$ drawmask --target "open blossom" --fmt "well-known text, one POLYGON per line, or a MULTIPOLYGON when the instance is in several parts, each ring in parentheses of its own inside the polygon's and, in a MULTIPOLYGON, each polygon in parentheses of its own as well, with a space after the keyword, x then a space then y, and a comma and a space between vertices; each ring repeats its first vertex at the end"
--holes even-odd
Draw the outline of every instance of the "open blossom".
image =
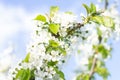
POLYGON ((65 27, 68 28, 69 26, 68 25, 76 22, 76 16, 72 14, 66 13, 57 13, 57 15, 56 13, 52 19, 52 21, 56 23, 60 23, 61 25, 61 27, 65 27))
POLYGON ((115 28, 113 32, 112 31, 108 33, 111 34, 111 37, 117 40, 119 39, 120 35, 120 15, 118 11, 115 7, 115 5, 114 5, 109 9, 111 10, 106 10, 104 13, 104 15, 109 16, 111 16, 113 19, 115 23, 115 27, 113 28, 115 28))

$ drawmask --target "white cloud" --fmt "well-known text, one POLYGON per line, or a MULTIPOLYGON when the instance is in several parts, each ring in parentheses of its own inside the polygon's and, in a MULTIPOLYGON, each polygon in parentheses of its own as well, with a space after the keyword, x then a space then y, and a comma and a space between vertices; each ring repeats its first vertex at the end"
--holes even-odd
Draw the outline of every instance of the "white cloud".
POLYGON ((7 6, 0 4, 0 44, 4 43, 5 40, 9 37, 11 37, 18 32, 22 30, 27 32, 28 30, 28 32, 31 31, 34 25, 33 24, 33 20, 32 20, 34 17, 35 16, 33 12, 32 14, 27 12, 22 8, 18 7, 13 7, 7 6))
POLYGON ((12 62, 13 58, 13 55, 11 53, 13 52, 13 48, 14 47, 10 46, 9 47, 2 52, 1 51, 0 58, 0 74, 1 72, 5 72, 9 69, 7 68, 10 68, 10 64, 11 65, 13 61, 12 62))
MULTIPOLYGON (((14 7, 8 6, 1 4, 0 5, 0 48, 4 47, 2 46, 6 44, 3 43, 7 43, 8 45, 5 46, 9 46, 9 41, 10 42, 8 38, 14 38, 15 35, 21 31, 23 32, 30 33, 35 25, 34 26, 34 21, 32 20, 35 16, 35 13, 29 13, 24 9, 20 7, 14 7)), ((13 58, 15 58, 12 53, 13 53, 13 48, 11 47, 6 48, 8 49, 2 50, 0 52, 0 80, 6 80, 6 74, 5 76, 4 71, 6 72, 14 61, 13 58), (2 51, 4 52, 1 52, 2 51)), ((14 41, 13 39, 12 44, 14 44, 13 40, 14 41)))
POLYGON ((13 63, 14 62, 14 58, 15 56, 10 53, 13 53, 13 48, 14 47, 10 46, 7 48, 2 52, 0 52, 1 53, 0 56, 0 80, 9 80, 7 78, 7 74, 6 74, 9 69, 13 63))

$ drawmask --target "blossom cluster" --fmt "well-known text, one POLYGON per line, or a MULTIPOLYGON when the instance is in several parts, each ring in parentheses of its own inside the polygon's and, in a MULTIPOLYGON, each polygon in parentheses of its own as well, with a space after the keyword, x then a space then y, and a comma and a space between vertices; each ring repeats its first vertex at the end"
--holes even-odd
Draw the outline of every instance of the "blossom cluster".
POLYGON ((16 68, 16 70, 14 70, 12 74, 13 74, 13 79, 16 79, 16 75, 18 74, 19 70, 23 69, 27 69, 34 70, 34 74, 36 79, 50 79, 48 80, 55 78, 55 79, 59 79, 62 77, 58 74, 61 74, 61 70, 60 72, 61 67, 60 67, 65 61, 67 56, 66 55, 69 50, 70 50, 69 46, 68 42, 69 43, 65 37, 67 35, 66 30, 70 27, 72 27, 72 25, 75 21, 75 18, 77 18, 73 15, 65 13, 58 13, 60 14, 55 14, 54 17, 51 18, 51 23, 49 20, 46 15, 45 17, 47 21, 46 22, 40 21, 36 21, 37 27, 35 27, 34 32, 32 34, 32 39, 27 47, 27 52, 29 57, 28 61, 24 61, 24 60, 20 63, 19 64, 16 68), (52 23, 60 25, 59 33, 59 37, 56 37, 56 34, 54 34, 47 28, 49 28, 49 24, 51 24, 52 23))
MULTIPOLYGON (((107 10, 103 13, 101 14, 105 16, 109 16, 113 19, 115 26, 114 24, 114 28, 108 27, 104 26, 106 25, 97 24, 99 23, 90 22, 90 24, 86 25, 80 29, 81 33, 80 32, 80 37, 78 37, 74 36, 73 40, 71 41, 73 41, 72 46, 74 46, 73 48, 76 58, 75 57, 78 67, 78 72, 79 70, 81 74, 82 72, 88 74, 90 73, 90 70, 88 66, 90 65, 90 58, 94 56, 95 58, 96 56, 97 60, 100 60, 98 61, 104 62, 110 58, 111 54, 109 53, 111 50, 112 49, 111 44, 111 40, 118 40, 120 36, 120 16, 118 12, 115 8, 113 5, 113 7, 108 10, 107 10), (106 51, 108 51, 108 53, 106 52, 102 52, 104 53, 103 55, 101 52, 97 51, 97 54, 95 54, 96 52, 96 48, 93 47, 98 45, 102 45, 106 51), (104 54, 106 54, 110 54, 105 57, 104 54), (83 36, 84 38, 84 39, 82 38, 83 36)), ((100 50, 102 51, 102 47, 100 50)), ((110 24, 109 22, 108 24, 110 24)))

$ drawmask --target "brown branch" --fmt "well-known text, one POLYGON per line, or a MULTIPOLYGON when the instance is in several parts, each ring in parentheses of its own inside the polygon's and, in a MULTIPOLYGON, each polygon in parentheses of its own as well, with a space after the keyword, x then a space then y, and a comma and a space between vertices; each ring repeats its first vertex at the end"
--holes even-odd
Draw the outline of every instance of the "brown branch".
POLYGON ((68 32, 66 36, 66 37, 71 34, 73 34, 71 33, 78 29, 82 27, 83 26, 85 25, 82 23, 77 23, 77 26, 74 27, 70 30, 68 32))
POLYGON ((97 62, 97 58, 95 57, 96 53, 95 52, 92 65, 89 75, 89 80, 91 80, 93 75, 94 75, 95 71, 96 64, 97 62))
MULTIPOLYGON (((96 58, 98 57, 94 56, 98 54, 97 50, 93 55, 93 61, 91 69, 89 75, 89 80, 91 80, 93 75, 94 75, 95 71, 95 69, 97 62, 98 59, 96 58)), ((99 39, 99 44, 101 44, 102 39, 99 39)))

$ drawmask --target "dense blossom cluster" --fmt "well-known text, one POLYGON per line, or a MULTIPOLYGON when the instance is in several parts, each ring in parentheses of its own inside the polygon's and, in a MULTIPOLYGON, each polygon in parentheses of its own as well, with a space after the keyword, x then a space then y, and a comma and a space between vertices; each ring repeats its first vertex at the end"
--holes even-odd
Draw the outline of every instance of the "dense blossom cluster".
MULTIPOLYGON (((51 79, 56 78, 60 79, 59 75, 57 75, 60 68, 61 64, 65 62, 66 54, 66 52, 70 50, 69 48, 69 44, 65 42, 67 42, 65 37, 67 34, 66 32, 67 28, 72 27, 72 25, 75 21, 75 16, 70 14, 65 13, 61 13, 59 14, 55 14, 55 16, 50 19, 52 20, 51 22, 55 24, 59 24, 60 26, 59 34, 61 38, 59 39, 54 36, 54 34, 49 31, 48 26, 49 28, 48 24, 50 24, 49 20, 48 19, 48 23, 45 24, 45 23, 41 21, 37 21, 37 26, 34 31, 32 35, 32 39, 30 43, 27 47, 27 52, 30 57, 29 58, 28 62, 24 61, 18 66, 17 65, 17 70, 23 69, 27 69, 34 70, 34 75, 35 73, 36 78, 41 79, 51 79)), ((16 73, 13 75, 17 75, 18 74, 16 70, 12 73, 16 73)), ((17 76, 13 76, 14 78, 17 76)), ((46 18, 47 20, 47 15, 46 18)))

